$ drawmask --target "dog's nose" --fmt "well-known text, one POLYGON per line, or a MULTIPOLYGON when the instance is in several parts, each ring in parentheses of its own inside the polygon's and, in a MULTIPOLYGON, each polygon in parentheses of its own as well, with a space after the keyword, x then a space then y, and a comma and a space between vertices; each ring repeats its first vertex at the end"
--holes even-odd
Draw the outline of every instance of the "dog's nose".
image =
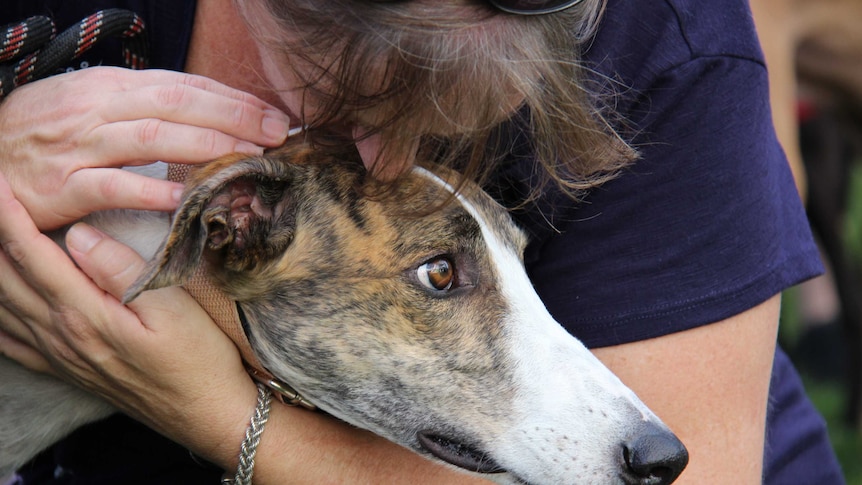
POLYGON ((666 485, 671 483, 680 475, 687 464, 689 457, 686 448, 676 436, 665 428, 652 424, 646 424, 648 428, 623 446, 623 454, 628 473, 633 478, 632 485, 666 485))

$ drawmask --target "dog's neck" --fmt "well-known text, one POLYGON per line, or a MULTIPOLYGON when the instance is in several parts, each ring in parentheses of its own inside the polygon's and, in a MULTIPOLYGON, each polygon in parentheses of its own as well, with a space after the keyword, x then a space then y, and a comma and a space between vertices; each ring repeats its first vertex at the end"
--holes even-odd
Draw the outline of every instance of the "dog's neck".
POLYGON ((310 410, 315 410, 318 408, 303 396, 290 385, 276 378, 258 362, 252 351, 250 343, 248 339, 248 324, 240 303, 236 302, 236 307, 238 320, 231 323, 239 325, 241 336, 234 339, 235 344, 239 347, 244 355, 247 353, 254 359, 257 365, 252 365, 246 359, 246 368, 251 377, 256 381, 266 386, 272 391, 274 396, 283 403, 294 406, 300 406, 310 410))

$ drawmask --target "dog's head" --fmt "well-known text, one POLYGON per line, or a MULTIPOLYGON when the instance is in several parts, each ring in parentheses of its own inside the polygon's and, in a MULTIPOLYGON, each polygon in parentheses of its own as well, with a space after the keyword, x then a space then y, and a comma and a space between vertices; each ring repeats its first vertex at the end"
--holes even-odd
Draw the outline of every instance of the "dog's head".
POLYGON ((423 454, 504 483, 558 484, 563 483, 661 484, 673 481, 688 461, 686 451, 670 431, 610 372, 589 351, 553 320, 531 287, 520 258, 527 240, 502 207, 473 185, 464 185, 453 198, 454 176, 417 168, 392 191, 376 190, 353 151, 323 153, 297 143, 275 155, 220 160, 195 173, 165 245, 129 296, 147 289, 183 283, 201 263, 207 264, 225 292, 238 302, 246 318, 248 336, 258 358, 268 370, 333 415, 423 454))

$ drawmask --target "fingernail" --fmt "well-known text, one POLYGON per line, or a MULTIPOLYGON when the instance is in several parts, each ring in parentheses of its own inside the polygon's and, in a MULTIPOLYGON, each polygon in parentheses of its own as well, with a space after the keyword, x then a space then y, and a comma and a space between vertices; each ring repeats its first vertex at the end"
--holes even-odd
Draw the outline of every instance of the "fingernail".
POLYGON ((266 110, 261 127, 263 134, 268 138, 280 143, 286 139, 289 128, 289 121, 283 113, 275 110, 266 110))
POLYGON ((105 236, 100 232, 85 223, 77 223, 68 230, 66 237, 66 243, 69 248, 81 253, 87 253, 105 236))
POLYGON ((171 194, 173 200, 177 205, 181 202, 183 197, 184 189, 183 187, 177 187, 175 188, 174 188, 171 194))

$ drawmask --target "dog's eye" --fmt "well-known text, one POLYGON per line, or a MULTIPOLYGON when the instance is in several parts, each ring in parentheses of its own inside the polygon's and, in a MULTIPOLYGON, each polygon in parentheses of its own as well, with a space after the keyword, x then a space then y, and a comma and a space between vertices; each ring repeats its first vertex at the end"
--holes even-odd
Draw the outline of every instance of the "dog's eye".
POLYGON ((438 257, 427 262, 421 265, 417 268, 417 276, 420 283, 429 289, 436 291, 445 291, 451 289, 455 283, 455 268, 454 263, 447 258, 443 257, 438 257))

